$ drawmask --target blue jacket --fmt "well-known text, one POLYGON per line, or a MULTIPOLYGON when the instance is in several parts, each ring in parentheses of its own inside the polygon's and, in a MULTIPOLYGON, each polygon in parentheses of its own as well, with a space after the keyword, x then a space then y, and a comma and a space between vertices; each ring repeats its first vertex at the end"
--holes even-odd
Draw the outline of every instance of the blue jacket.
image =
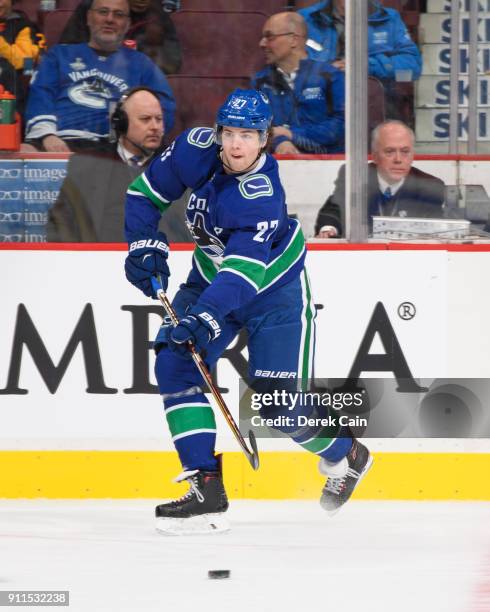
MULTIPOLYGON (((251 86, 264 92, 271 102, 273 114, 273 126, 287 126, 292 131, 293 137, 292 142, 303 153, 336 153, 344 151, 345 125, 344 121, 345 99, 345 81, 344 74, 327 63, 306 58, 301 60, 292 90, 281 73, 274 65, 269 65, 254 75, 251 86)), ((283 141, 288 139, 282 136, 273 140, 273 150, 283 141)))
MULTIPOLYGON (((376 2, 371 2, 374 11, 368 15, 368 43, 369 61, 368 70, 370 75, 384 80, 395 80, 395 71, 400 70, 412 70, 412 80, 418 79, 421 73, 422 65, 421 55, 415 43, 411 40, 410 35, 398 11, 394 9, 383 7, 376 2)), ((305 19, 308 29, 308 38, 307 49, 309 56, 315 59, 333 62, 337 57, 337 32, 334 26, 332 16, 322 10, 330 6, 331 0, 323 0, 311 6, 298 11, 305 19)))

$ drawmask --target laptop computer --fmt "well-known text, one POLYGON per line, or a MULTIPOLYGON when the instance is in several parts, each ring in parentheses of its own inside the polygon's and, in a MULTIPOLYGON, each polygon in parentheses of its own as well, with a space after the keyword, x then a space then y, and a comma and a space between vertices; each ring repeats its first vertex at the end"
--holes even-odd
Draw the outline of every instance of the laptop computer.
POLYGON ((415 239, 419 238, 426 239, 432 238, 437 239, 463 239, 470 234, 470 221, 465 219, 454 219, 405 217, 373 216, 373 238, 400 239, 415 239))

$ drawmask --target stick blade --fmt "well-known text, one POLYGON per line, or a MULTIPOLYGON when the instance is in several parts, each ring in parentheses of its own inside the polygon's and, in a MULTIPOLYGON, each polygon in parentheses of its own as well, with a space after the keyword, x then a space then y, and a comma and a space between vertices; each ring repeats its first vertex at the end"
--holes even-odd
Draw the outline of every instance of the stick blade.
POLYGON ((251 465, 254 470, 258 470, 260 463, 257 444, 254 432, 251 430, 249 430, 248 435, 249 442, 253 452, 248 454, 247 457, 251 465))

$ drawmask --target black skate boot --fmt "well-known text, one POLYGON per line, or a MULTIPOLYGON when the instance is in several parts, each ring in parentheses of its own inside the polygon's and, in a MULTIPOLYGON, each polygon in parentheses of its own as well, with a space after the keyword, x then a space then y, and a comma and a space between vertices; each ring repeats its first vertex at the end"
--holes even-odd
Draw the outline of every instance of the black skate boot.
POLYGON ((320 503, 323 509, 327 511, 330 515, 334 515, 350 498, 354 490, 372 465, 373 459, 368 449, 357 440, 353 438, 353 444, 347 456, 343 458, 340 462, 332 464, 322 458, 319 465, 320 472, 328 477, 322 492, 320 503))
POLYGON ((187 481, 190 486, 188 492, 179 499, 156 506, 155 513, 157 520, 157 530, 165 533, 177 535, 228 531, 229 527, 222 514, 228 509, 228 500, 224 487, 221 469, 218 471, 209 471, 195 470, 183 472, 174 480, 178 482, 187 481))

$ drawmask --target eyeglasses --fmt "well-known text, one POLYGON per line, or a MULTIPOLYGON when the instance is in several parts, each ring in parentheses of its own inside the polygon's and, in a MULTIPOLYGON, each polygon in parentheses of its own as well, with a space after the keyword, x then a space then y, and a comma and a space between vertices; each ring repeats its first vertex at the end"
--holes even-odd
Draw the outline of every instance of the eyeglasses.
POLYGON ((90 9, 90 11, 95 12, 98 16, 103 17, 107 17, 111 14, 117 19, 121 20, 129 18, 129 14, 123 11, 119 10, 112 10, 104 7, 100 7, 102 8, 90 9))
POLYGON ((261 40, 265 39, 269 42, 274 40, 278 37, 289 35, 298 35, 294 32, 289 32, 274 34, 270 32, 266 32, 261 35, 261 40))

